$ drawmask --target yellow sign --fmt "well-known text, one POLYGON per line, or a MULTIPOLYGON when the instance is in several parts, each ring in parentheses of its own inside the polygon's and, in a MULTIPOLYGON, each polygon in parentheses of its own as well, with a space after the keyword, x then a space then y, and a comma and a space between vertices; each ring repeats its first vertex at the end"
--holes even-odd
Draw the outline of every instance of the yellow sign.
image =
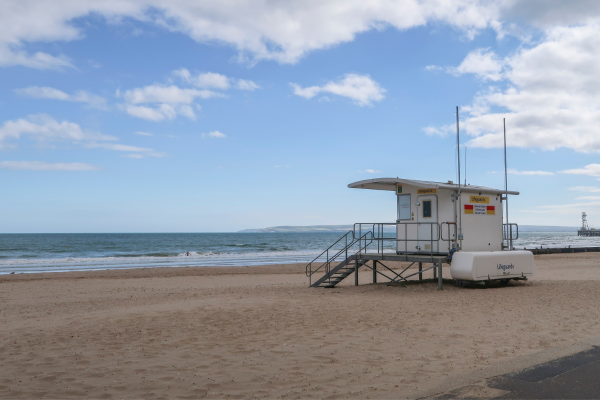
POLYGON ((478 203, 489 204, 489 197, 479 196, 470 196, 470 203, 478 203))
POLYGON ((418 189, 417 193, 420 194, 434 194, 438 191, 435 189, 418 189))

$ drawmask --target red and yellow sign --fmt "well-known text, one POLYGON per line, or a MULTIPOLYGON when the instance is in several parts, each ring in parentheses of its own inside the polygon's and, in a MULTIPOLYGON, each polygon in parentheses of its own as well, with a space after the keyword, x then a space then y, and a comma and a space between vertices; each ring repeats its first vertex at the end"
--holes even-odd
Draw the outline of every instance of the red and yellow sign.
POLYGON ((485 215, 495 215, 495 206, 487 206, 478 204, 472 205, 474 204, 467 204, 465 205, 464 206, 464 213, 466 214, 485 215))
POLYGON ((435 194, 437 193, 437 189, 418 189, 417 194, 435 194))

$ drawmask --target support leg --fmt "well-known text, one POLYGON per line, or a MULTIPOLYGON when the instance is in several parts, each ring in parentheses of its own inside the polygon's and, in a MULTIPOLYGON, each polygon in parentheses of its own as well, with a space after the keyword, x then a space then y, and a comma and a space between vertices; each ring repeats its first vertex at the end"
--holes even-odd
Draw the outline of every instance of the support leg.
POLYGON ((422 281, 422 262, 420 262, 418 263, 419 269, 419 281, 422 281))
POLYGON ((377 260, 373 260, 373 283, 377 283, 377 260))
POLYGON ((442 262, 440 259, 438 262, 438 271, 439 269, 438 276, 438 290, 443 290, 442 285, 442 262))
MULTIPOLYGON (((437 268, 433 268, 433 278, 434 280, 437 279, 437 268)), ((434 264, 435 266, 435 263, 434 264)))
POLYGON ((358 286, 358 276, 359 264, 358 259, 355 259, 355 286, 358 286))

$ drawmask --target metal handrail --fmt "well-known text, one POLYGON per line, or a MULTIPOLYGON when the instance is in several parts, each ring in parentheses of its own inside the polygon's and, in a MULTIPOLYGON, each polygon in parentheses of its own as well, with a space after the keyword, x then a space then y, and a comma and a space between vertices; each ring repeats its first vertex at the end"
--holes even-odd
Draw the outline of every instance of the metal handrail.
POLYGON ((312 286, 312 276, 322 268, 325 266, 325 275, 329 277, 331 266, 330 267, 331 262, 336 260, 342 253, 345 253, 345 260, 348 260, 348 250, 358 243, 359 246, 354 255, 362 253, 373 241, 373 235, 372 231, 367 232, 356 240, 354 233, 350 231, 343 236, 319 256, 309 263, 306 267, 305 271, 308 278, 309 276, 309 286, 312 286), (330 257, 328 251, 336 244, 339 242, 346 237, 346 246, 330 257), (325 253, 327 253, 327 257, 326 261, 313 271, 312 268, 312 264, 325 253), (353 233, 353 240, 349 243, 347 243, 347 238, 350 233, 353 233), (367 243, 368 235, 371 235, 369 244, 367 243), (361 241, 364 241, 365 245, 361 246, 361 241))
POLYGON ((514 223, 505 223, 507 224, 503 224, 503 241, 506 241, 508 245, 508 249, 511 250, 513 249, 513 240, 517 240, 519 237, 519 233, 518 224, 514 223), (516 237, 513 237, 513 226, 517 227, 516 228, 516 237))
POLYGON ((516 223, 505 223, 507 224, 503 224, 503 240, 517 240, 519 237, 519 233, 518 224, 516 223), (515 226, 516 228, 516 237, 512 237, 513 230, 512 227, 515 226), (507 237, 507 233, 510 233, 510 237, 507 237))
MULTIPOLYGON (((329 262, 329 251, 337 244, 344 239, 346 240, 345 249, 348 247, 348 235, 352 234, 351 246, 355 241, 354 231, 349 231, 341 237, 335 242, 320 254, 314 259, 306 265, 305 272, 306 276, 309 277, 320 269, 324 264, 329 262), (313 272, 312 271, 312 264, 316 262, 320 258, 326 253, 326 260, 328 260, 313 272), (309 275, 309 266, 311 271, 309 275)), ((334 258, 335 261, 335 255, 334 258)))
POLYGON ((440 236, 440 240, 448 242, 448 248, 449 254, 452 250, 452 243, 456 241, 456 225, 458 225, 454 222, 442 222, 440 225, 441 231, 440 236), (443 236, 443 225, 446 224, 447 226, 448 235, 448 239, 444 239, 443 236), (455 238, 452 238, 451 235, 450 229, 450 225, 454 225, 455 227, 455 238))
POLYGON ((391 223, 354 223, 354 231, 356 231, 358 226, 359 233, 364 225, 370 226, 378 235, 372 239, 378 242, 378 253, 380 249, 379 243, 381 242, 381 250, 383 253, 383 242, 386 241, 404 242, 404 252, 408 254, 408 242, 430 242, 430 254, 433 255, 433 242, 438 242, 441 237, 441 231, 440 224, 435 222, 395 222, 391 223), (430 225, 430 239, 419 239, 417 233, 417 238, 408 238, 408 225, 420 226, 419 225, 430 225), (396 226, 395 237, 391 237, 387 238, 383 236, 384 230, 384 226, 396 226), (397 236, 397 225, 405 225, 405 232, 404 239, 399 239, 397 236), (436 234, 434 237, 434 226, 436 226, 435 232, 436 234))

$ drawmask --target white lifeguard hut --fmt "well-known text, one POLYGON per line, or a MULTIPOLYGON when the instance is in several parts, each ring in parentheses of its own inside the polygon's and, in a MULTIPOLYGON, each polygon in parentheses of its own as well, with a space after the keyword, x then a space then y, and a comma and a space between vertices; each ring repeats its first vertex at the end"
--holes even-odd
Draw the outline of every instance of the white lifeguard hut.
POLYGON ((432 268, 442 289, 442 263, 451 263, 451 276, 458 282, 500 280, 506 283, 511 279, 525 280, 534 273, 535 265, 531 251, 515 251, 511 243, 518 238, 518 225, 503 223, 503 202, 508 194, 518 196, 518 192, 471 185, 459 185, 449 181, 445 183, 397 178, 376 178, 348 184, 348 188, 388 191, 394 192, 397 199, 397 208, 395 222, 383 223, 356 223, 355 227, 307 267, 307 274, 310 278, 315 272, 322 271, 323 275, 313 283, 311 278, 310 286, 319 287, 333 287, 351 274, 355 272, 355 284, 358 284, 358 269, 363 266, 373 270, 373 281, 377 282, 377 275, 382 275, 393 281, 402 282, 418 273, 421 280, 424 271, 432 268), (404 276, 406 270, 398 274, 385 266, 385 260, 419 263, 419 272, 404 276), (379 263, 386 268, 385 273, 377 269, 379 263), (434 265, 423 270, 423 263, 429 263, 434 265))
POLYGON ((393 191, 397 197, 397 212, 395 222, 381 223, 356 223, 353 228, 306 266, 306 273, 311 287, 333 287, 353 273, 358 286, 358 270, 363 266, 373 271, 373 283, 381 275, 393 282, 403 282, 418 274, 421 281, 423 272, 431 269, 438 282, 438 289, 442 289, 442 263, 451 263, 450 274, 461 287, 470 281, 479 282, 497 280, 507 283, 512 279, 525 280, 534 273, 535 265, 531 251, 515 251, 512 241, 518 239, 518 224, 503 222, 503 204, 508 218, 507 195, 518 195, 518 192, 508 191, 506 152, 506 127, 504 119, 504 146, 505 190, 486 187, 460 184, 460 158, 459 111, 456 107, 458 185, 451 181, 445 183, 397 178, 380 178, 359 181, 349 184, 348 188, 393 191), (398 273, 385 265, 385 260, 412 262, 402 272, 398 273), (404 274, 414 263, 418 263, 419 272, 404 274), (434 265, 423 269, 425 263, 434 265), (314 282, 312 276, 320 274, 314 282))

